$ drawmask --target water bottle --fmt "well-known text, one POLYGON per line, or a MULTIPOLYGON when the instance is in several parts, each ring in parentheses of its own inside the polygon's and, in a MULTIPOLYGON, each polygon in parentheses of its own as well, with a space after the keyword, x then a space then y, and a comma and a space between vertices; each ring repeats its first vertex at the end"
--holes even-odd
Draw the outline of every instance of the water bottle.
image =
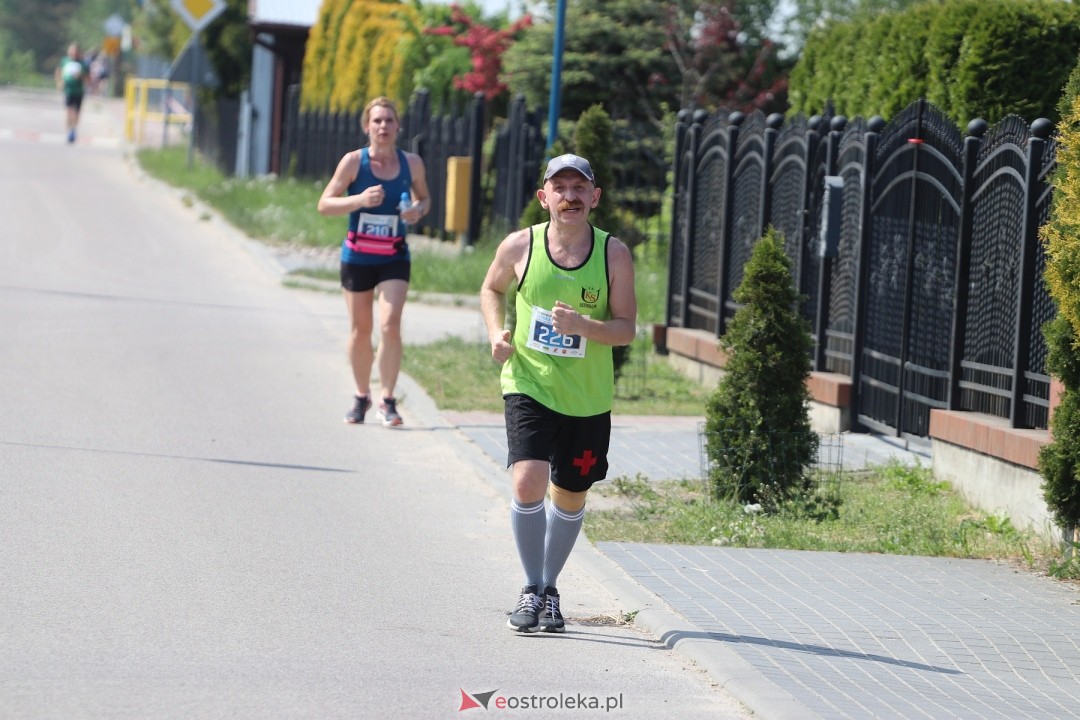
MULTIPOLYGON (((409 192, 402 192, 398 207, 399 213, 408 210, 412 205, 411 196, 409 192)), ((403 235, 407 235, 407 225, 402 218, 403 235)))

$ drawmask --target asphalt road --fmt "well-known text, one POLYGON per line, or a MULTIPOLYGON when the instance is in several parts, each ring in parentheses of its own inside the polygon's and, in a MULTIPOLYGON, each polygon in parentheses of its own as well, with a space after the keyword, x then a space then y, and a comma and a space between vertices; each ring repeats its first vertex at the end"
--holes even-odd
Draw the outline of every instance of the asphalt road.
MULTIPOLYGON (((344 350, 345 316, 339 297, 288 289, 249 242, 137 171, 120 136, 121 109, 116 101, 88 101, 77 145, 63 143, 63 108, 57 94, 0 90, 0 559, 0 718, 457 718, 467 697, 514 705, 562 703, 562 710, 499 710, 510 717, 599 715, 626 718, 746 718, 750 712, 658 639, 610 619, 626 609, 589 566, 573 558, 562 580, 565 610, 576 623, 565 636, 519 637, 503 626, 522 582, 510 535, 504 479, 479 469, 461 432, 443 422, 416 386, 405 378, 404 429, 343 425, 350 389, 344 350), (599 710, 568 709, 580 697, 601 703, 599 710)), ((406 326, 406 333, 475 330, 468 316, 432 314, 433 327, 406 326)))

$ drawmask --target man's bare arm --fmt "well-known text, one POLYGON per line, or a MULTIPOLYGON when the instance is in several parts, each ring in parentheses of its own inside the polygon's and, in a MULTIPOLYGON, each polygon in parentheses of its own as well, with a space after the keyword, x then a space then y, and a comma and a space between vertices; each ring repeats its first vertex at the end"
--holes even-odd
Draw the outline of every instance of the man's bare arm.
POLYGON ((513 352, 509 330, 505 328, 506 295, 511 283, 518 279, 518 268, 527 253, 530 235, 527 230, 514 233, 507 237, 499 246, 482 284, 480 294, 481 311, 488 334, 492 357, 497 363, 504 363, 513 352))

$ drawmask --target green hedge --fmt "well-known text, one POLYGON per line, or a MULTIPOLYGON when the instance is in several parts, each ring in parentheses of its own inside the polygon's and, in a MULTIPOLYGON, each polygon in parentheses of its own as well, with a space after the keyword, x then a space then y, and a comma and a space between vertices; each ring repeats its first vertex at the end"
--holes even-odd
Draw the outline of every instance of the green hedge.
POLYGON ((398 104, 399 111, 403 111, 411 95, 412 85, 407 62, 410 56, 409 44, 415 41, 419 16, 417 9, 398 0, 324 0, 317 21, 311 29, 305 51, 301 103, 305 110, 328 110, 338 112, 357 112, 374 96, 388 96, 398 104))
POLYGON ((1045 282, 1058 310, 1058 316, 1043 328, 1048 348, 1046 367, 1064 386, 1061 402, 1051 419, 1052 442, 1041 449, 1039 462, 1045 500, 1057 523, 1064 528, 1080 527, 1080 65, 1076 66, 1068 80, 1059 108, 1062 119, 1058 125, 1057 169, 1053 178, 1054 200, 1050 220, 1040 231, 1046 254, 1045 282))
POLYGON ((859 15, 853 20, 826 25, 811 34, 790 77, 789 100, 793 112, 820 113, 830 99, 837 114, 891 117, 915 100, 924 96, 961 126, 978 116, 992 123, 1011 113, 1031 120, 1042 116, 1058 121, 1057 102, 1080 49, 1080 6, 1055 0, 949 0, 939 3, 919 3, 902 12, 859 15))

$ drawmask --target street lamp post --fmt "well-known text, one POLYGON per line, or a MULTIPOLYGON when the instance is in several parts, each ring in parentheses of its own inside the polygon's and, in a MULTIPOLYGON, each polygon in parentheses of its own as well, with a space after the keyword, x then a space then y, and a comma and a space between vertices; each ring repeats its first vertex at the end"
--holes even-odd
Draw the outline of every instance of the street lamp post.
POLYGON ((557 5, 553 52, 553 57, 549 106, 548 129, 546 151, 549 156, 557 137, 558 122, 561 108, 561 75, 565 28, 566 0, 558 0, 557 5))

